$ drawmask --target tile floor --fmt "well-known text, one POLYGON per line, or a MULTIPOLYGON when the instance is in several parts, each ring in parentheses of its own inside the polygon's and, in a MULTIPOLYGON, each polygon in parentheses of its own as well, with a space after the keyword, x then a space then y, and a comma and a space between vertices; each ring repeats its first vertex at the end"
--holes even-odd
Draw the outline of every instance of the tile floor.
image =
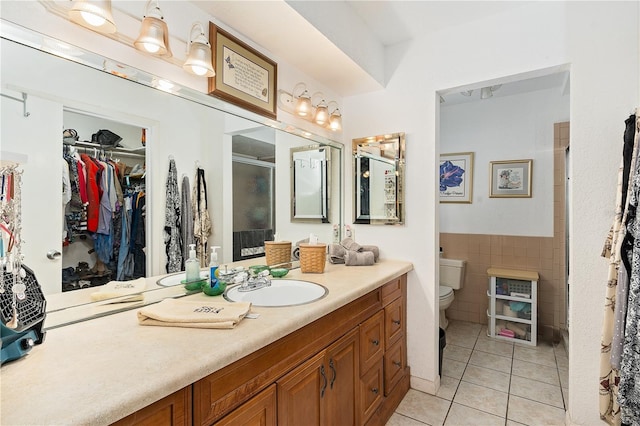
POLYGON ((534 425, 565 425, 565 401, 568 395, 568 357, 563 345, 553 346, 549 343, 539 342, 535 347, 500 341, 486 337, 486 326, 469 322, 451 321, 447 330, 447 342, 443 356, 443 366, 440 389, 435 396, 411 388, 386 426, 418 426, 427 425, 436 426, 499 425, 503 426, 534 425))

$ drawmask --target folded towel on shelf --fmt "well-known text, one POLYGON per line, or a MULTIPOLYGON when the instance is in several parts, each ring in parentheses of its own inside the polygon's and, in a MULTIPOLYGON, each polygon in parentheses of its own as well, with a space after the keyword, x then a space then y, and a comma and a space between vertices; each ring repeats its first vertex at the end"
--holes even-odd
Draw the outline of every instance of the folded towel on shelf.
POLYGON ((379 258, 379 250, 378 246, 372 245, 362 245, 360 251, 363 252, 370 252, 374 253, 374 261, 377 262, 379 258))
POLYGON ((139 279, 128 281, 111 281, 98 288, 100 289, 90 295, 92 301, 100 301, 109 299, 113 299, 112 303, 118 303, 140 301, 144 299, 144 295, 142 293, 146 288, 146 278, 139 278, 139 279))
POLYGON ((200 328, 229 329, 234 328, 250 311, 251 303, 245 302, 228 303, 178 300, 170 298, 141 309, 137 314, 139 323, 141 325, 200 328))
POLYGON ((345 263, 344 261, 344 257, 347 251, 342 245, 338 244, 329 244, 329 261, 334 264, 341 264, 345 263))
POLYGON ((348 238, 343 239, 340 244, 347 250, 352 251, 360 251, 361 247, 360 245, 356 243, 353 239, 348 237, 348 238))
POLYGON ((344 257, 344 262, 346 266, 369 266, 375 264, 374 256, 374 252, 365 252, 347 251, 344 257))

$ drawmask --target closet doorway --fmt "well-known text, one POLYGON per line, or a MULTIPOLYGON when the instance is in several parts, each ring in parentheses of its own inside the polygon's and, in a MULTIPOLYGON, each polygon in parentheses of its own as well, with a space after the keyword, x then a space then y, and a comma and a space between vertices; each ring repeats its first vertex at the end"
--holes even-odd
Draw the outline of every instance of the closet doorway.
POLYGON ((147 177, 146 146, 147 128, 120 122, 79 111, 66 108, 63 113, 64 132, 63 137, 63 200, 61 282, 61 291, 71 291, 81 288, 99 286, 113 280, 123 281, 145 277, 148 265, 145 253, 148 242, 146 228, 146 189, 147 177), (64 184, 67 173, 70 179, 68 189, 64 184))

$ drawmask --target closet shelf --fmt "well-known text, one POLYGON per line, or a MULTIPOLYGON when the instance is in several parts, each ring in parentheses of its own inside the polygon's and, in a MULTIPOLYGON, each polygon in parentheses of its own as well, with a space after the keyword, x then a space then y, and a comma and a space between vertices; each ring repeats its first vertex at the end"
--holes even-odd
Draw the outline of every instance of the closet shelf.
POLYGON ((84 141, 77 141, 76 143, 70 146, 85 148, 91 148, 101 150, 103 150, 107 152, 116 153, 133 157, 145 158, 145 147, 134 148, 112 147, 106 147, 97 143, 95 143, 84 141))

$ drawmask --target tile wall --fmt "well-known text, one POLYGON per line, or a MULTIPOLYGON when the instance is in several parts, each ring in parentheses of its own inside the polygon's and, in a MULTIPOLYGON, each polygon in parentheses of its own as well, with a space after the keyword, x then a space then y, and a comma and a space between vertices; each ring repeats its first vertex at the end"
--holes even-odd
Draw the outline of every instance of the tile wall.
POLYGON ((542 339, 558 341, 562 330, 566 328, 565 244, 565 152, 569 142, 569 122, 554 124, 554 237, 549 237, 440 233, 440 244, 446 258, 463 259, 467 261, 467 267, 464 288, 456 292, 454 301, 447 311, 447 317, 451 319, 486 324, 488 304, 487 289, 488 278, 486 272, 489 267, 497 267, 538 271, 540 278, 538 285, 538 329, 542 339))

